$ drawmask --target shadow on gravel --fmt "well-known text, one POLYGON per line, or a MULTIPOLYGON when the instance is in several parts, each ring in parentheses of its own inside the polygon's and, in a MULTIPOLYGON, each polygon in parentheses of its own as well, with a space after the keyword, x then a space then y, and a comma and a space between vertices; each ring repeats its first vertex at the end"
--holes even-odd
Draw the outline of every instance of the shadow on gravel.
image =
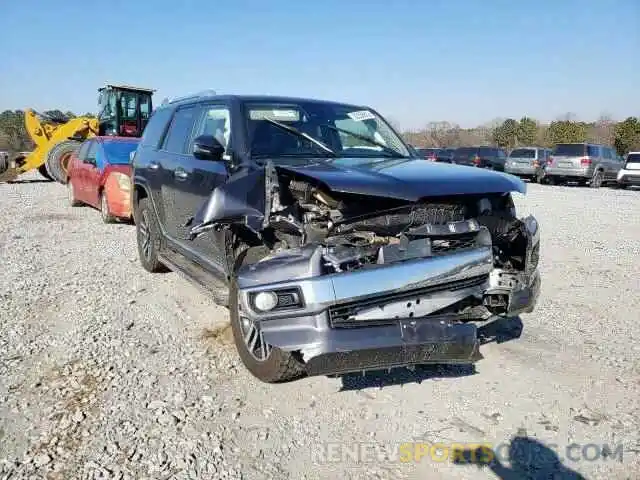
POLYGON ((412 383, 421 383, 427 380, 432 380, 440 378, 452 378, 470 376, 477 373, 474 365, 418 365, 412 370, 405 368, 397 368, 390 371, 386 370, 372 371, 367 372, 364 376, 360 373, 347 374, 338 376, 342 381, 342 386, 340 391, 346 391, 361 390, 371 388, 380 388, 397 385, 402 385, 412 383))
POLYGON ((484 325, 478 328, 478 335, 480 340, 480 344, 484 345, 492 342, 501 343, 517 339, 521 336, 523 329, 523 324, 520 317, 513 317, 511 318, 500 318, 484 325))
POLYGON ((556 452, 539 441, 527 436, 525 432, 520 432, 507 444, 501 445, 493 450, 487 446, 455 452, 454 465, 473 465, 480 469, 490 469, 500 480, 587 480, 584 476, 562 464, 556 452), (507 460, 510 466, 504 465, 507 460))

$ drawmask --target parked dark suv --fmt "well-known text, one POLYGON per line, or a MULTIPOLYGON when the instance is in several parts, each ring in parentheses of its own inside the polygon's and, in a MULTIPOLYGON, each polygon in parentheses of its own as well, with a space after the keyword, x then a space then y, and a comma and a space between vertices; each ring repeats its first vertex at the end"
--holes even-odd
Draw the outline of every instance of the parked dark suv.
POLYGON ((539 230, 534 217, 517 220, 511 191, 526 192, 522 180, 493 172, 424 161, 411 154, 408 147, 382 116, 369 107, 306 99, 252 96, 191 96, 162 105, 152 115, 133 159, 133 201, 140 261, 147 271, 175 270, 211 292, 216 302, 229 308, 233 334, 240 358, 251 373, 263 381, 276 382, 304 375, 329 374, 430 363, 472 363, 480 359, 477 322, 533 310, 539 291, 539 230))
POLYGON ((481 146, 473 147, 460 147, 456 149, 453 155, 453 162, 460 165, 464 165, 490 169, 504 171, 507 157, 507 153, 502 149, 497 147, 481 146))

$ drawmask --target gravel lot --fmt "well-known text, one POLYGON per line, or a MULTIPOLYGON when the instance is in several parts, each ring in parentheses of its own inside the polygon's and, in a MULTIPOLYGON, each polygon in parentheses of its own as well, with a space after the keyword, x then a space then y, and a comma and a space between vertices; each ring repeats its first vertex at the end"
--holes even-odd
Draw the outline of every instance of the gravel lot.
POLYGON ((37 175, 24 175, 21 183, 0 185, 0 249, 0 478, 176 478, 280 479, 353 478, 431 478, 552 478, 535 469, 524 475, 518 453, 525 445, 546 446, 533 461, 541 469, 555 451, 564 467, 554 466, 568 478, 571 470, 591 479, 640 478, 640 298, 638 294, 640 229, 640 191, 530 185, 527 198, 516 198, 521 215, 531 211, 542 223, 542 293, 537 311, 518 320, 489 325, 485 330, 484 359, 473 368, 424 368, 332 378, 316 377, 278 386, 260 384, 244 370, 232 347, 226 312, 175 273, 149 275, 138 265, 134 226, 101 224, 98 212, 88 207, 68 208, 63 185, 41 182, 37 175), (425 458, 410 462, 380 458, 402 442, 491 443, 502 463, 491 468, 425 458), (623 447, 608 459, 597 446, 623 447), (512 462, 507 459, 507 443, 514 448, 512 462), (356 462, 357 444, 362 457, 356 462))

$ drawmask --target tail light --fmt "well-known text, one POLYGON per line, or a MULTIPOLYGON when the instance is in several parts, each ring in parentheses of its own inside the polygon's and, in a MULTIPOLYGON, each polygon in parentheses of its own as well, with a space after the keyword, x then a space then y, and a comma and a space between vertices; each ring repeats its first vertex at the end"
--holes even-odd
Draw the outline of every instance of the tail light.
POLYGON ((476 165, 479 165, 481 162, 480 157, 477 155, 475 155, 473 159, 473 163, 476 165))
POLYGON ((541 163, 537 160, 534 160, 532 165, 535 167, 538 167, 540 164, 541 163))
POLYGON ((551 166, 553 164, 554 160, 555 159, 551 156, 549 156, 546 163, 547 166, 551 166))
POLYGON ((581 165, 586 166, 591 165, 592 161, 589 157, 584 157, 582 158, 581 159, 581 165))
POLYGON ((437 158, 435 154, 431 153, 433 154, 429 154, 426 158, 426 160, 432 161, 436 161, 437 158))

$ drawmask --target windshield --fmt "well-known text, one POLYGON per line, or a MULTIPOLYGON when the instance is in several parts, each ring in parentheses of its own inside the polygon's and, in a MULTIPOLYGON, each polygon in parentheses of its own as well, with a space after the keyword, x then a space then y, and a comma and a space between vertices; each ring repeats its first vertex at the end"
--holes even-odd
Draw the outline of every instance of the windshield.
POLYGON ((513 158, 531 158, 531 159, 535 158, 535 150, 533 149, 516 149, 511 152, 509 156, 513 158))
POLYGON ((585 144, 557 144, 553 151, 553 155, 558 156, 584 156, 586 152, 586 148, 585 144))
POLYGON ((406 145, 393 131, 384 119, 371 110, 326 102, 308 101, 297 101, 292 103, 250 102, 243 105, 248 128, 251 156, 255 158, 272 158, 277 162, 286 162, 290 158, 320 157, 328 159, 339 157, 379 158, 384 157, 393 158, 410 157, 410 153, 406 145))
POLYGON ((103 147, 106 157, 107 164, 122 165, 129 164, 130 160, 129 154, 136 149, 139 143, 136 141, 127 142, 121 141, 115 142, 107 142, 103 143, 103 147))

